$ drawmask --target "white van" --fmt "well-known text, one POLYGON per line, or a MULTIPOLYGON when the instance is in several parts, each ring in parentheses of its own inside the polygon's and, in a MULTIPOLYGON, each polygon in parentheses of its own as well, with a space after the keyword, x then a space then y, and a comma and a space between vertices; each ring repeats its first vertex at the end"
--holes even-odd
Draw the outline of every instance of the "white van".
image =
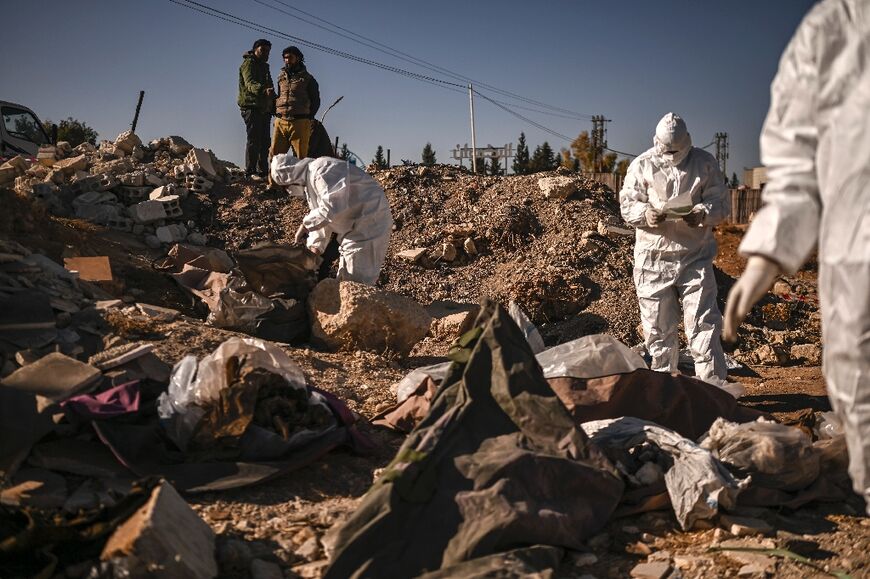
POLYGON ((30 157, 36 157, 39 147, 51 143, 49 136, 44 129, 40 120, 32 110, 21 105, 4 101, 0 101, 0 150, 0 157, 12 157, 20 154, 30 157))

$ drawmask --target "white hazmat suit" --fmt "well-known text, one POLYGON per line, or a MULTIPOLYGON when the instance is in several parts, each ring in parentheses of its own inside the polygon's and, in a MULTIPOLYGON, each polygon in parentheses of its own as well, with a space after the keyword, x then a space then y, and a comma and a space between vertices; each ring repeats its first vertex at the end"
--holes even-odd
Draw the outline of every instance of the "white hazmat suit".
MULTIPOLYGON (((775 261, 784 272, 794 273, 819 244, 819 288, 824 346, 823 368, 833 409, 842 422, 850 457, 850 473, 855 490, 867 500, 870 514, 870 0, 825 0, 816 5, 805 18, 783 54, 771 91, 771 104, 761 137, 762 162, 767 166, 768 180, 763 197, 765 204, 754 219, 739 249, 743 254, 775 261)), ((754 286, 770 283, 747 271, 731 293, 744 283, 754 286)))
POLYGON ((715 158, 704 150, 693 147, 683 119, 669 112, 658 124, 653 147, 635 159, 629 167, 620 196, 621 214, 626 222, 636 227, 634 277, 646 347, 652 358, 651 369, 666 372, 677 372, 679 353, 678 327, 682 302, 684 327, 698 378, 724 387, 727 373, 724 351, 720 340, 722 318, 716 302, 718 290, 712 265, 718 249, 711 229, 730 213, 730 196, 715 158))
POLYGON ((369 285, 375 285, 384 262, 393 225, 389 204, 384 191, 376 181, 364 171, 344 160, 327 157, 298 159, 288 154, 274 155, 271 164, 271 175, 274 183, 288 188, 291 194, 304 195, 310 211, 303 219, 303 224, 308 233, 306 244, 309 248, 322 254, 334 232, 337 236, 340 254, 338 279, 358 282, 369 285))

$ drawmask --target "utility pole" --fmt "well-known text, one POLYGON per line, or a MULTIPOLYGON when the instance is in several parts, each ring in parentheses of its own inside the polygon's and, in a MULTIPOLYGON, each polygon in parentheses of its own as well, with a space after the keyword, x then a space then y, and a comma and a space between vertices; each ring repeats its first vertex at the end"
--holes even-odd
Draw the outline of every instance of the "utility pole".
POLYGON ((144 91, 140 91, 136 108, 133 121, 131 125, 131 132, 135 133, 137 126, 140 112, 144 96, 144 91))
POLYGON ((473 88, 471 83, 468 85, 470 106, 471 130, 472 148, 472 169, 473 173, 477 174, 477 167, 476 160, 477 162, 476 139, 475 131, 474 110, 473 88))
POLYGON ((596 172, 600 172, 603 154, 603 150, 607 147, 607 141, 606 132, 607 134, 606 124, 611 119, 606 119, 604 115, 593 115, 592 120, 591 145, 593 156, 593 168, 596 172))
POLYGON ((725 132, 718 132, 715 134, 716 150, 716 158, 722 173, 726 180, 728 179, 727 174, 727 160, 729 157, 729 153, 728 134, 725 132))

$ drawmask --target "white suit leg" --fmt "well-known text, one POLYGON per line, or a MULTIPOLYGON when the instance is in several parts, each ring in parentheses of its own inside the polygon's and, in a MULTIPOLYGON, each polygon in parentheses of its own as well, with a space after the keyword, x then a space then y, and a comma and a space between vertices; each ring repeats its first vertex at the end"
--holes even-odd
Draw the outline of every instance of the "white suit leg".
POLYGON ((699 259, 687 265, 679 275, 677 287, 682 299, 683 319, 687 340, 694 361, 696 377, 719 385, 727 376, 727 368, 723 347, 721 342, 722 316, 717 304, 718 289, 712 265, 707 259, 699 259))
POLYGON ((868 502, 868 514, 870 514, 870 288, 870 263, 856 263, 832 265, 821 263, 819 279, 821 308, 823 317, 824 358, 823 369, 832 406, 842 423, 849 453, 849 470, 854 490, 868 502))
POLYGON ((389 243, 390 233, 375 238, 363 241, 358 241, 346 238, 341 241, 339 249, 340 256, 337 279, 345 281, 354 281, 368 285, 375 285, 385 260, 389 243))
POLYGON ((678 337, 679 307, 676 290, 673 284, 676 277, 677 268, 675 264, 642 252, 636 252, 634 278, 637 291, 641 321, 647 350, 652 358, 651 369, 666 372, 676 372, 679 358, 679 341, 678 337))

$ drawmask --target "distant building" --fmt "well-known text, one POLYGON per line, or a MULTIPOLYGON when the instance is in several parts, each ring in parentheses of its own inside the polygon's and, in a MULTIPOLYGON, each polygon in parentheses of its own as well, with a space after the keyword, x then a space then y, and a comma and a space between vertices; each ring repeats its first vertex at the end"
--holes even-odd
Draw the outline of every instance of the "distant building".
POLYGON ((749 189, 762 189, 767 180, 767 176, 766 167, 762 166, 744 169, 744 175, 743 184, 749 189))

